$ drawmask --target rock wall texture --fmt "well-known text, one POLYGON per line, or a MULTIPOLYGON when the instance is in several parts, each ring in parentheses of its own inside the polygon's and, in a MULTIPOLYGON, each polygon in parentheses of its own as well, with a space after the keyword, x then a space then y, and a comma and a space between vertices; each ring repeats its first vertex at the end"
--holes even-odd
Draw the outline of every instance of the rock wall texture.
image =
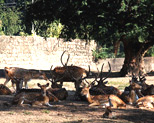
MULTIPOLYGON (((67 62, 68 54, 70 54, 70 59, 69 57, 68 65, 72 65, 71 64, 75 65, 88 69, 88 65, 90 65, 92 70, 97 71, 96 67, 101 68, 102 63, 105 63, 103 71, 108 71, 108 64, 107 62, 109 61, 111 65, 112 71, 119 71, 122 67, 124 60, 123 58, 113 58, 102 60, 100 60, 96 63, 93 62, 92 50, 96 49, 97 44, 93 41, 89 43, 83 40, 76 39, 69 42, 62 39, 52 38, 47 38, 46 40, 42 37, 35 37, 29 36, 25 37, 19 36, 0 36, 0 69, 2 69, 6 66, 11 67, 20 67, 30 69, 47 70, 51 69, 50 68, 52 64, 54 69, 55 66, 62 66, 60 59, 63 52, 63 51, 67 50, 66 51, 63 57, 63 63, 67 62)), ((148 72, 152 70, 154 70, 154 57, 147 57, 145 58, 144 59, 146 72, 148 72)))

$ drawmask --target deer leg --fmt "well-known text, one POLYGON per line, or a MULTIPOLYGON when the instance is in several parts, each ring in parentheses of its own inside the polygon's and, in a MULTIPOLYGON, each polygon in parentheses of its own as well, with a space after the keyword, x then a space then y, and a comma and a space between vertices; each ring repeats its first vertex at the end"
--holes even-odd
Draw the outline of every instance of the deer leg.
POLYGON ((44 104, 47 106, 52 107, 54 106, 52 105, 48 102, 44 104))
POLYGON ((88 105, 91 106, 97 106, 101 104, 98 102, 94 102, 88 105))
POLYGON ((24 83, 25 87, 25 89, 28 89, 28 85, 26 80, 24 83))
POLYGON ((11 79, 6 77, 6 79, 4 83, 5 86, 10 80, 11 79))
POLYGON ((20 90, 21 88, 22 90, 23 84, 23 80, 18 80, 16 83, 16 92, 20 90))

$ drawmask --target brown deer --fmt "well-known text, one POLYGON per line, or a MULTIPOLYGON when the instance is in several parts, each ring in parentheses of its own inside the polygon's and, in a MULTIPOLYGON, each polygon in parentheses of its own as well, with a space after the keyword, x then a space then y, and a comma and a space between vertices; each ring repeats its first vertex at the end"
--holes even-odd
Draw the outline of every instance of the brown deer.
POLYGON ((154 95, 154 85, 153 84, 149 85, 146 83, 146 79, 145 76, 140 76, 139 74, 139 80, 141 84, 142 87, 141 92, 144 96, 149 95, 154 95))
POLYGON ((136 102, 136 106, 139 108, 146 108, 153 109, 154 107, 154 95, 148 95, 150 96, 146 96, 139 98, 136 102))
MULTIPOLYGON (((61 56, 61 62, 63 66, 64 67, 55 67, 52 71, 52 65, 50 69, 51 79, 48 80, 53 81, 54 81, 54 83, 60 82, 62 84, 64 82, 74 82, 76 90, 76 95, 78 94, 80 85, 83 79, 84 80, 89 74, 89 72, 88 72, 84 69, 80 67, 72 65, 70 66, 66 65, 68 64, 68 62, 70 55, 68 55, 67 62, 64 64, 62 60, 62 58, 64 54, 67 51, 64 51, 61 56)), ((90 72, 90 68, 89 66, 89 70, 90 72)))
POLYGON ((48 83, 44 85, 40 85, 38 82, 37 86, 38 84, 38 88, 39 86, 41 90, 39 90, 37 89, 30 92, 29 93, 27 89, 24 90, 26 91, 21 90, 21 92, 16 95, 13 100, 12 103, 13 104, 21 105, 22 106, 24 104, 31 104, 32 106, 35 105, 45 105, 51 107, 53 106, 50 104, 49 103, 49 96, 48 98, 46 89, 49 85, 49 83, 48 83))
POLYGON ((86 96, 87 100, 90 104, 89 106, 93 106, 100 105, 110 106, 114 108, 122 107, 126 107, 126 104, 117 96, 112 94, 100 95, 91 95, 89 91, 90 88, 92 84, 88 85, 86 88, 86 86, 82 89, 81 94, 84 96, 86 96))
POLYGON ((107 74, 104 78, 103 75, 103 68, 104 64, 102 65, 100 73, 98 69, 97 68, 98 72, 98 74, 99 75, 95 76, 95 81, 93 81, 94 87, 93 85, 91 89, 94 90, 96 90, 103 93, 104 91, 104 94, 113 94, 119 96, 121 95, 121 91, 117 88, 113 86, 107 86, 105 85, 109 82, 108 81, 104 82, 109 76, 111 72, 111 66, 109 62, 108 61, 109 69, 107 74), (100 78, 98 81, 98 76, 100 78), (94 84, 97 82, 97 85, 94 84))
POLYGON ((132 80, 129 81, 130 85, 127 87, 126 86, 124 91, 120 96, 120 97, 124 102, 128 104, 132 104, 136 103, 136 100, 141 97, 143 96, 140 91, 141 91, 142 86, 141 86, 137 83, 134 81, 133 82, 133 77, 132 80))
POLYGON ((12 93, 12 92, 9 88, 2 84, 0 84, 0 95, 11 95, 12 93))
POLYGON ((5 86, 10 80, 12 81, 12 85, 15 90, 14 84, 16 84, 16 80, 15 82, 14 78, 21 79, 25 82, 25 88, 27 89, 28 87, 27 82, 31 80, 32 79, 41 79, 48 80, 48 78, 47 78, 45 73, 43 71, 39 71, 31 69, 25 69, 17 67, 5 67, 4 70, 6 79, 4 83, 5 86))

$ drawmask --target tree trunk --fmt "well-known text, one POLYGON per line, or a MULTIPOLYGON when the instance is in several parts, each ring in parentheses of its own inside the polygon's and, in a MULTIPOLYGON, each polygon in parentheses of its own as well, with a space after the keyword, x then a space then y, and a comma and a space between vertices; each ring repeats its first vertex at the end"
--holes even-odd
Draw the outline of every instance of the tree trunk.
POLYGON ((130 75, 134 74, 138 76, 140 73, 140 75, 144 75, 145 73, 144 65, 144 61, 143 58, 145 54, 151 47, 150 43, 148 42, 140 43, 142 42, 137 42, 137 40, 133 39, 128 40, 123 37, 121 41, 123 42, 124 46, 125 58, 123 66, 120 72, 120 75, 123 76, 132 76, 130 75))

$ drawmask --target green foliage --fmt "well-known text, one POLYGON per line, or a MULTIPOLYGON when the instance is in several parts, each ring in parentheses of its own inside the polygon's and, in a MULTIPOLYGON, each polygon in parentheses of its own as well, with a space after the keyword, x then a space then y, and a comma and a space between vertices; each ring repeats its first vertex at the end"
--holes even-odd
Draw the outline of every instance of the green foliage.
POLYGON ((52 23, 51 23, 47 29, 47 37, 54 37, 59 38, 59 37, 64 26, 60 23, 61 22, 56 20, 52 23))
POLYGON ((12 35, 17 34, 21 29, 21 25, 20 27, 21 21, 20 19, 21 13, 17 11, 14 7, 11 8, 3 6, 4 7, 0 9, 0 14, 1 12, 0 17, 1 22, 2 20, 2 25, 1 29, 4 33, 6 35, 12 35))
POLYGON ((152 48, 148 50, 148 51, 145 55, 145 57, 154 57, 154 45, 152 48))
POLYGON ((114 53, 112 51, 111 53, 112 47, 111 48, 107 48, 105 44, 103 47, 99 48, 97 48, 94 52, 93 50, 93 55, 96 61, 99 59, 112 58, 114 57, 114 53))
POLYGON ((139 1, 133 0, 101 0, 97 1, 93 0, 81 0, 77 1, 59 0, 51 1, 48 0, 44 1, 37 1, 35 4, 28 6, 27 10, 28 16, 26 17, 30 20, 47 20, 49 24, 54 20, 61 20, 61 22, 64 26, 63 31, 62 29, 61 37, 66 38, 74 38, 89 39, 87 40, 93 39, 99 42, 103 42, 111 45, 116 41, 123 35, 125 35, 129 38, 130 37, 137 37, 141 43, 142 42, 148 39, 151 34, 153 22, 154 4, 152 0, 143 0, 139 1))

